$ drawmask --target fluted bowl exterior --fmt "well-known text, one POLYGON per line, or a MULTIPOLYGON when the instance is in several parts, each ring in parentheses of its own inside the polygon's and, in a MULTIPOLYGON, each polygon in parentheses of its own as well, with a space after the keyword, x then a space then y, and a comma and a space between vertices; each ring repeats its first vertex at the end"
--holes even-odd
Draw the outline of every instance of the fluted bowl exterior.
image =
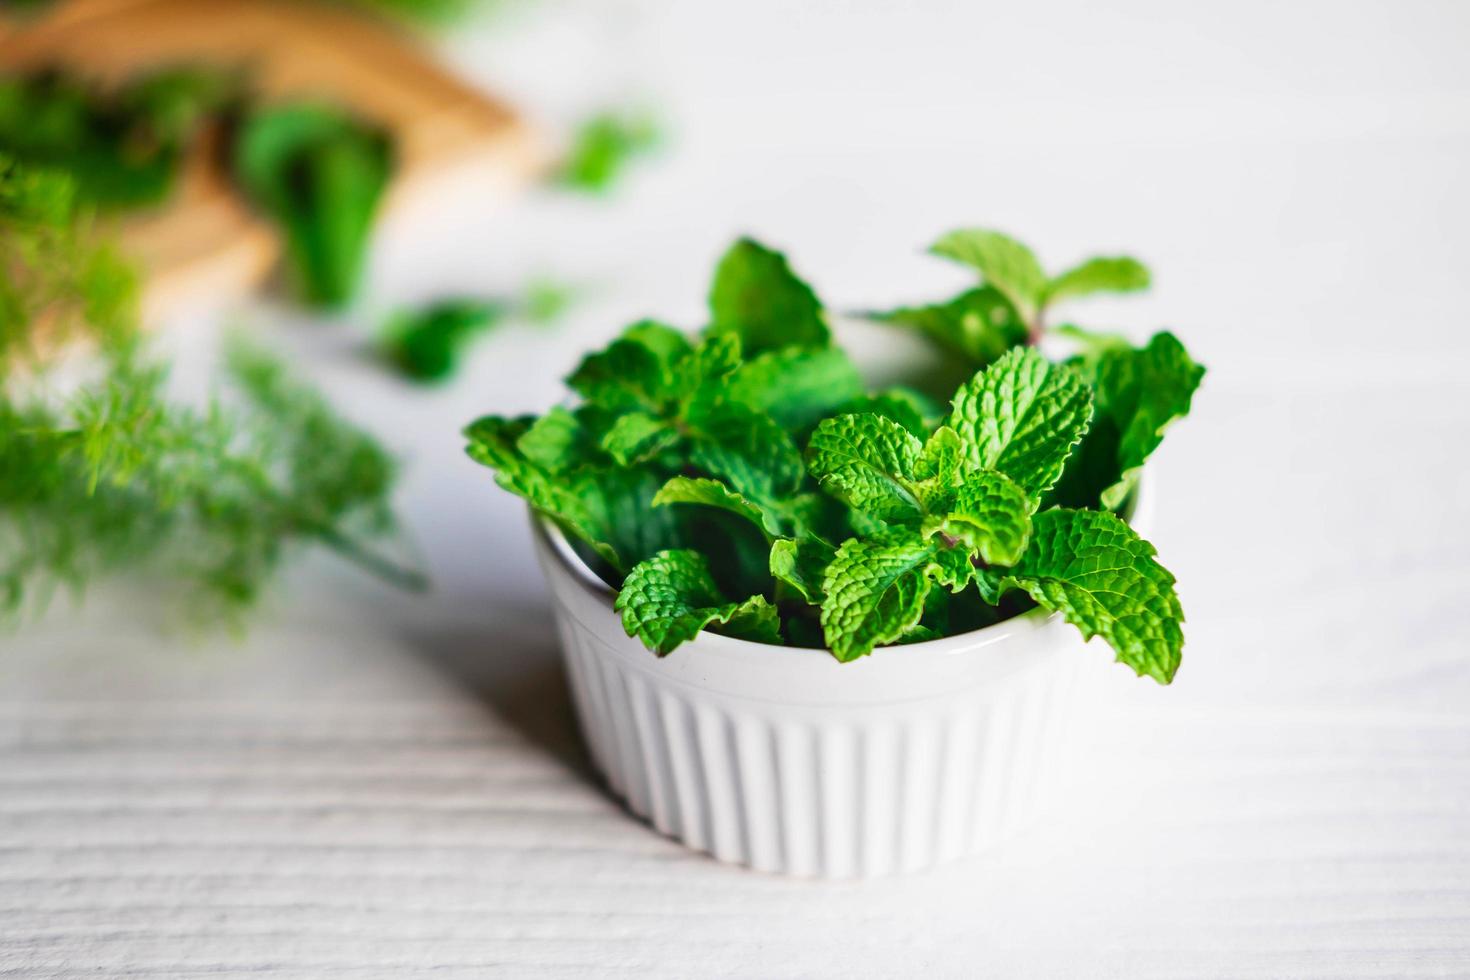
POLYGON ((590 754, 615 794, 662 833, 722 860, 767 872, 816 877, 863 877, 918 870, 990 848, 1033 821, 1069 780, 1076 732, 1094 701, 1094 681, 1110 659, 1099 643, 1085 649, 1075 629, 1040 609, 973 633, 883 649, 851 663, 838 663, 828 651, 769 646, 703 632, 662 659, 625 633, 612 607, 613 593, 580 561, 556 528, 533 518, 537 553, 550 587, 574 705, 590 754))

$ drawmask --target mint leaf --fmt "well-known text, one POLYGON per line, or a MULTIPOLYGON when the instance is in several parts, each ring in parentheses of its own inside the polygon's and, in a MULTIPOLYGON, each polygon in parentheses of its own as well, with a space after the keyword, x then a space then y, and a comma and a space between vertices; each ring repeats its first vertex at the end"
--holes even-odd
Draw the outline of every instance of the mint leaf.
POLYGON ((930 514, 923 520, 922 533, 926 538, 939 536, 950 546, 957 542, 989 564, 1011 565, 1017 561, 1025 550, 1031 533, 1031 513, 1033 502, 1022 488, 998 471, 984 470, 968 474, 953 492, 945 512, 930 514))
POLYGON ((678 438, 678 433, 666 421, 643 412, 630 412, 619 417, 601 440, 601 448, 622 465, 627 466, 646 460, 672 445, 678 438))
POLYGON ((824 346, 829 341, 829 331, 820 304, 809 286, 792 273, 784 256, 745 237, 738 241, 719 262, 710 294, 711 333, 731 332, 738 335, 748 356, 788 346, 824 346))
POLYGON ((602 194, 610 189, 631 160, 656 148, 661 139, 660 128, 656 120, 646 112, 621 110, 600 112, 584 120, 578 126, 571 147, 558 175, 562 184, 587 193, 602 194))
POLYGON ((741 348, 739 336, 732 334, 725 334, 709 337, 673 363, 673 390, 675 395, 682 399, 691 398, 703 389, 734 371, 741 363, 741 348))
POLYGON ((555 406, 538 419, 516 439, 515 445, 518 451, 534 464, 552 473, 559 473, 575 465, 587 462, 597 446, 575 414, 560 406, 555 406))
POLYGON ((1023 322, 1030 323, 1046 299, 1047 278, 1035 255, 1019 241, 996 231, 981 229, 963 229, 947 233, 931 246, 931 253, 972 266, 983 275, 986 283, 1000 292, 1019 314, 1023 322))
POLYGON ((624 630, 662 657, 710 626, 717 632, 765 643, 780 643, 779 620, 775 609, 761 596, 753 596, 741 603, 730 602, 719 592, 704 556, 690 549, 664 550, 634 566, 624 582, 613 607, 621 614, 624 630))
POLYGON ((915 463, 914 474, 919 482, 918 488, 921 501, 925 508, 947 507, 949 498, 961 482, 968 464, 968 456, 966 446, 956 430, 948 426, 941 426, 928 439, 915 463))
POLYGON ((987 570, 981 573, 982 590, 992 602, 1010 588, 1021 588, 1040 605, 1058 612, 1087 638, 1100 635, 1115 650, 1118 660, 1166 685, 1171 681, 1180 662, 1183 640, 1181 628, 1183 613, 1174 588, 1175 578, 1155 561, 1156 550, 1118 517, 1104 512, 1058 509, 1038 513, 1033 520, 1032 543, 1018 563, 1008 570, 987 570))
POLYGON ((288 274, 304 301, 328 308, 344 306, 357 291, 379 205, 396 168, 394 140, 390 132, 357 119, 337 106, 321 103, 301 102, 250 108, 238 122, 229 152, 234 178, 251 202, 274 219, 284 240, 288 274))
POLYGON ((576 495, 586 516, 586 528, 599 554, 619 572, 624 572, 652 554, 683 545, 683 534, 677 514, 669 509, 653 507, 653 501, 663 482, 661 476, 647 469, 625 469, 611 467, 580 472, 570 482, 570 488, 576 495))
POLYGON ((653 349, 640 340, 620 336, 603 350, 586 356, 566 382, 571 389, 589 401, 612 411, 643 411, 659 413, 669 393, 672 381, 668 365, 653 349))
POLYGON ((734 491, 718 480, 675 476, 666 482, 652 501, 654 506, 677 504, 699 505, 718 508, 745 518, 758 527, 769 537, 785 533, 781 521, 761 505, 734 491))
POLYGON ((994 287, 984 286, 968 290, 945 302, 923 306, 899 308, 868 314, 870 318, 911 329, 923 335, 944 350, 968 363, 972 370, 990 364, 1011 348, 1025 343, 1028 336, 1027 328, 1005 295, 994 287))
POLYGON ((1091 429, 1067 464, 1061 480, 1045 501, 1049 504, 1119 510, 1135 489, 1143 464, 1162 441, 1165 430, 1173 421, 1186 415, 1206 369, 1195 363, 1172 333, 1159 333, 1140 349, 1114 344, 1101 345, 1087 357, 1077 360, 1095 387, 1097 411, 1091 429))
POLYGON ((971 463, 980 468, 1000 470, 1030 494, 1036 497, 1056 483, 1071 449, 1085 434, 1093 412, 1091 394, 1075 370, 1048 362, 1033 348, 1015 348, 956 392, 949 424, 964 440, 971 463))
POLYGON ((814 348, 789 347, 763 352, 746 362, 729 378, 726 393, 729 398, 769 414, 777 423, 790 430, 803 430, 863 394, 862 380, 846 354, 836 347, 814 348))
POLYGON ((1051 280, 1045 293, 1045 302, 1049 303, 1059 299, 1072 298, 1100 292, 1128 292, 1141 290, 1150 286, 1150 274, 1146 266, 1130 256, 1094 257, 1068 270, 1051 280))
POLYGON ((962 543, 951 547, 936 547, 924 572, 937 584, 947 588, 953 593, 960 593, 977 580, 979 572, 972 560, 972 554, 962 543))
POLYGON ((495 470, 497 484, 527 501, 530 506, 594 549, 598 554, 615 567, 624 567, 616 550, 601 531, 602 523, 597 521, 589 507, 584 484, 576 481, 566 481, 523 456, 517 448, 517 441, 533 427, 533 417, 507 418, 487 416, 473 422, 464 432, 468 440, 467 451, 471 458, 495 470))
POLYGON ((895 642, 920 621, 930 584, 924 570, 938 549, 915 535, 899 535, 877 540, 850 539, 842 544, 824 576, 821 621, 827 644, 838 661, 847 662, 870 653, 877 646, 895 642))
POLYGON ((808 603, 820 604, 824 598, 823 583, 825 574, 835 555, 834 549, 824 541, 812 536, 795 539, 778 539, 772 543, 770 555, 770 572, 776 580, 789 586, 808 603))
POLYGON ((634 323, 625 329, 619 338, 636 343, 648 349, 662 366, 670 366, 692 350, 692 345, 684 333, 678 329, 654 320, 643 320, 634 323))
POLYGON ((722 401, 716 395, 695 399, 686 415, 693 437, 690 456, 695 465, 727 481, 734 490, 760 501, 776 500, 789 495, 798 488, 804 475, 800 452, 789 435, 768 416, 737 403, 722 401))
POLYGON ((1096 369, 1098 413, 1109 420, 1118 433, 1117 464, 1119 478, 1100 493, 1102 505, 1110 509, 1118 508, 1131 493, 1144 462, 1161 443, 1167 425, 1188 414, 1193 396, 1206 370, 1194 361, 1172 333, 1162 332, 1154 336, 1145 347, 1135 350, 1107 350, 1101 355, 1096 369))
POLYGON ((874 394, 864 395, 843 404, 834 414, 873 414, 882 416, 896 422, 920 439, 926 438, 931 428, 926 416, 938 414, 931 400, 917 392, 901 387, 894 387, 874 394))
POLYGON ((873 413, 832 417, 821 422, 812 435, 808 448, 810 471, 825 490, 858 510, 884 521, 900 522, 917 520, 922 509, 912 482, 915 466, 923 447, 917 438, 896 422, 873 413))

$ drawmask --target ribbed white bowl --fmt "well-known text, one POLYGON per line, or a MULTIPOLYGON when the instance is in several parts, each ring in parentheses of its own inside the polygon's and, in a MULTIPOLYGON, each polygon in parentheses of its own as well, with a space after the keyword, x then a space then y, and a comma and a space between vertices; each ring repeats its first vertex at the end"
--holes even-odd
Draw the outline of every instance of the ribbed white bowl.
POLYGON ((615 793, 659 831, 720 859, 765 871, 804 876, 851 877, 917 870, 990 847, 1033 821, 1069 778, 1075 732, 1092 702, 1091 681, 1111 658, 1099 642, 1086 650, 1075 629, 1039 610, 970 634, 880 650, 853 663, 839 663, 826 651, 767 646, 705 633, 661 659, 623 632, 609 589, 594 577, 556 530, 535 522, 537 550, 551 589, 575 706, 592 757, 615 793))

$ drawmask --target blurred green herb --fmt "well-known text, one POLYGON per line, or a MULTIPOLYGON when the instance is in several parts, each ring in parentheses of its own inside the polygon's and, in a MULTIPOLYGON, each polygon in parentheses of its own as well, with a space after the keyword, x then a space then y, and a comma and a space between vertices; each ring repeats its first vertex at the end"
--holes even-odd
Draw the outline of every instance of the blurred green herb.
POLYGON ((610 189, 632 160, 648 153, 658 146, 662 138, 659 126, 649 113, 605 111, 588 118, 578 128, 560 172, 560 181, 567 186, 590 193, 604 193, 610 189))
POLYGON ((227 380, 236 401, 213 400, 203 411, 170 402, 164 395, 166 368, 129 355, 116 360, 99 380, 87 384, 56 407, 43 400, 0 397, 0 606, 12 615, 39 609, 59 586, 78 592, 97 578, 122 571, 163 578, 188 613, 206 623, 233 622, 254 602, 285 556, 302 544, 318 543, 398 585, 420 587, 423 578, 379 556, 362 541, 392 527, 387 498, 395 474, 391 460, 372 438, 339 418, 315 392, 289 379, 281 363, 254 349, 236 347, 228 359, 227 380))
POLYGON ((363 542, 391 528, 387 501, 394 471, 391 459, 370 436, 338 417, 315 391, 288 377, 281 363, 252 348, 231 349, 226 375, 230 398, 217 397, 203 410, 171 402, 165 392, 167 369, 140 353, 132 272, 109 248, 97 245, 69 176, 28 169, 0 159, 0 610, 14 614, 37 610, 59 586, 79 591, 99 576, 126 571, 163 576, 190 611, 201 619, 234 618, 255 599, 283 558, 300 544, 319 543, 400 585, 421 586, 422 577, 381 557, 363 542), (103 351, 90 379, 64 397, 47 391, 46 375, 19 369, 76 334, 94 337, 103 351))
POLYGON ((126 344, 136 330, 136 278, 131 268, 110 245, 98 242, 87 207, 78 201, 74 183, 67 174, 25 167, 0 154, 0 380, 22 362, 36 363, 44 347, 55 347, 79 336, 89 336, 110 350, 126 344))
POLYGON ((299 103, 262 108, 248 114, 241 124, 233 149, 233 171, 247 195, 277 222, 286 240, 288 272, 302 300, 315 306, 338 307, 351 300, 361 276, 373 222, 394 165, 392 143, 387 133, 331 105, 299 103))
POLYGON ((519 318, 534 324, 548 324, 562 315, 573 296, 573 290, 564 285, 547 280, 537 280, 529 285, 521 299, 452 298, 439 300, 421 308, 400 310, 391 316, 378 343, 383 358, 407 378, 426 383, 446 380, 457 371, 467 350, 476 338, 508 319, 519 318))
POLYGON ((108 209, 153 205, 165 199, 173 187, 184 152, 208 119, 240 95, 239 73, 197 66, 180 66, 153 71, 111 91, 89 83, 77 75, 56 70, 0 79, 0 150, 23 164, 64 171, 74 179, 78 196, 108 209))
POLYGON ((472 7, 477 5, 476 0, 339 0, 345 5, 362 9, 410 23, 432 27, 444 25, 463 15, 472 7))
POLYGON ((392 316, 386 326, 380 346, 385 357, 402 375, 421 382, 444 381, 456 371, 466 348, 473 338, 501 321, 507 313, 506 305, 494 300, 446 299, 417 310, 402 310, 392 316))

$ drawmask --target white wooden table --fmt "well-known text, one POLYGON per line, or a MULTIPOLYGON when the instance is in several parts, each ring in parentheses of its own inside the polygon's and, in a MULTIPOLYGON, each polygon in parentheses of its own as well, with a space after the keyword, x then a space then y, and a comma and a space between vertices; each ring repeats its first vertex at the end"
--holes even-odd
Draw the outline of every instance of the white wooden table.
MULTIPOLYGON (((308 329, 280 310, 256 320, 406 458, 403 510, 439 586, 429 599, 395 595, 320 557, 293 568, 243 643, 161 636, 115 592, 0 639, 0 976, 1012 977, 1470 977, 1470 464, 1470 271, 1470 8, 1461 3, 1064 3, 977 10, 967 3, 587 3, 521 9, 447 42, 449 58, 554 120, 643 92, 671 116, 675 144, 607 204, 542 195, 489 215, 461 196, 392 222, 376 254, 375 304, 471 287, 509 288, 538 270, 595 284, 591 297, 559 332, 507 328, 487 343, 459 385, 425 395, 365 367, 348 324, 308 329), (626 816, 589 775, 574 730, 519 506, 461 456, 456 427, 480 412, 542 409, 575 354, 645 313, 695 326, 711 260, 732 234, 748 230, 782 246, 836 307, 859 307, 936 295, 963 277, 917 253, 938 231, 969 222, 1013 228, 1058 263, 1095 249, 1133 249, 1153 263, 1159 285, 1148 298, 1077 310, 1092 323, 1174 327, 1211 369, 1195 411, 1159 455, 1157 544, 1178 577, 1190 618, 1184 668, 1168 690, 1117 671, 1096 764, 1076 807, 996 853, 921 877, 840 884, 799 883, 731 869, 685 851, 626 816)), ((169 339, 189 351, 213 335, 196 324, 169 339)))

